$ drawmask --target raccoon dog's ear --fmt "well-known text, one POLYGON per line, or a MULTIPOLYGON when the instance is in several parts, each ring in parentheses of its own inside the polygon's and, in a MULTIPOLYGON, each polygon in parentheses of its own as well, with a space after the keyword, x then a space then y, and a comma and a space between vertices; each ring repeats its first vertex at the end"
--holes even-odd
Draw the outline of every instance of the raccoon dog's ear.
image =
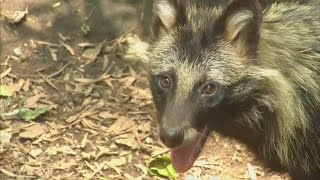
POLYGON ((245 55, 249 56, 251 55, 255 56, 260 37, 260 27, 262 20, 262 11, 259 2, 256 0, 233 0, 227 7, 223 14, 222 19, 224 23, 224 36, 226 40, 231 41, 234 45, 237 52, 241 55, 245 55))
POLYGON ((156 38, 160 37, 163 33, 165 33, 169 31, 180 24, 183 24, 185 20, 186 8, 185 0, 154 0, 153 9, 154 18, 153 21, 153 32, 156 38))

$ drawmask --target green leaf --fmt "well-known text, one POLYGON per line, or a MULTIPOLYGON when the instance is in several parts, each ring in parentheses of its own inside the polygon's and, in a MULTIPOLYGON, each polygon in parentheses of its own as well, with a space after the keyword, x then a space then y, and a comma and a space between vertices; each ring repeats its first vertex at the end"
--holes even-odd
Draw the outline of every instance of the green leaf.
POLYGON ((27 109, 21 109, 18 115, 20 117, 27 121, 31 121, 34 120, 41 115, 47 112, 47 109, 41 108, 33 110, 27 109))
POLYGON ((168 156, 163 156, 161 157, 157 157, 154 159, 150 161, 148 169, 149 170, 149 174, 152 175, 164 178, 171 179, 177 179, 177 175, 175 170, 172 165, 171 160, 168 156))
POLYGON ((82 23, 81 30, 86 36, 90 31, 91 31, 90 26, 85 23, 83 25, 82 23))
POLYGON ((13 88, 5 85, 0 85, 0 96, 5 96, 9 97, 13 96, 13 88))

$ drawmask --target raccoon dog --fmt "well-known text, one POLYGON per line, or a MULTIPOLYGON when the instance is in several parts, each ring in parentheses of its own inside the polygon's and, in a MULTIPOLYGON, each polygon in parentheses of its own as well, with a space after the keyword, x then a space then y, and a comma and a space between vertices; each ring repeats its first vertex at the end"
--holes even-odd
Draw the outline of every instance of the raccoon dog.
POLYGON ((320 3, 314 0, 303 4, 288 2, 275 3, 263 10, 257 0, 235 0, 231 1, 199 0, 154 0, 154 21, 153 28, 154 38, 144 56, 149 74, 149 83, 158 116, 158 123, 160 138, 165 145, 171 149, 172 162, 177 172, 185 172, 191 167, 198 156, 209 134, 213 132, 238 140, 246 145, 269 169, 280 172, 288 172, 292 178, 301 180, 312 179, 320 179, 320 3))

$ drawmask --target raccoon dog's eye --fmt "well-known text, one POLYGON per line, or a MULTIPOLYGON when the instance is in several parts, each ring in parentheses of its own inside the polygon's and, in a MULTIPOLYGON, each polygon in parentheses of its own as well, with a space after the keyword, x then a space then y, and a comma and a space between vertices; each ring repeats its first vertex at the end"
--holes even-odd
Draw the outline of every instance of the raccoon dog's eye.
POLYGON ((161 88, 166 88, 164 89, 170 88, 171 84, 171 80, 170 77, 166 76, 163 76, 159 78, 159 84, 161 88))
POLYGON ((204 86, 202 90, 202 93, 205 95, 211 95, 215 94, 217 90, 217 86, 214 84, 208 84, 204 86))

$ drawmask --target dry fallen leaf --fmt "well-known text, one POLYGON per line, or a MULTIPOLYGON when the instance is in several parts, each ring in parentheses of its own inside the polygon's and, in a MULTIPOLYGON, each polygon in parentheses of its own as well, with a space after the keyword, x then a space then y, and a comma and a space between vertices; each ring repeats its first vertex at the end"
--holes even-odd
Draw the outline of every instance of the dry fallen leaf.
POLYGON ((111 164, 118 167, 126 164, 127 162, 127 161, 125 157, 121 157, 116 159, 111 159, 110 164, 111 164))
POLYGON ((87 161, 85 161, 86 164, 89 168, 90 169, 93 171, 95 170, 95 166, 91 164, 87 161))
POLYGON ((95 47, 93 48, 89 48, 85 50, 84 51, 82 55, 82 57, 86 58, 87 59, 91 62, 93 62, 97 57, 100 54, 101 50, 102 46, 103 48, 104 42, 101 43, 95 47))
POLYGON ((48 49, 52 58, 53 61, 57 61, 58 60, 57 53, 59 51, 48 46, 48 49))
POLYGON ((112 81, 109 79, 105 79, 104 82, 110 87, 112 88, 110 89, 114 89, 114 87, 112 81))
POLYGON ((10 177, 17 177, 19 176, 7 170, 1 168, 0 171, 10 177))
POLYGON ((152 98, 149 90, 148 89, 134 88, 132 92, 132 96, 133 95, 137 98, 145 100, 143 99, 150 99, 152 98))
POLYGON ((92 151, 88 153, 86 152, 82 152, 81 154, 82 158, 88 160, 95 159, 95 157, 97 161, 96 155, 97 156, 95 151, 92 151))
POLYGON ((90 179, 94 179, 92 178, 105 167, 105 163, 102 163, 98 164, 96 168, 91 165, 86 161, 87 166, 93 171, 95 171, 89 175, 86 176, 86 178, 90 179))
POLYGON ((111 163, 107 161, 105 163, 111 168, 119 174, 122 174, 122 170, 116 166, 111 163))
POLYGON ((25 82, 23 79, 21 79, 17 82, 19 83, 13 84, 13 91, 18 92, 20 91, 23 86, 24 86, 25 82))
POLYGON ((101 118, 104 119, 115 119, 119 118, 119 115, 113 114, 108 111, 103 111, 105 112, 101 112, 97 115, 101 118))
POLYGON ((30 79, 26 79, 28 80, 23 84, 22 88, 25 92, 29 91, 31 83, 30 84, 30 79))
POLYGON ((19 137, 22 138, 29 139, 33 139, 47 132, 48 132, 48 128, 44 125, 43 125, 36 123, 37 124, 33 124, 22 129, 22 132, 19 133, 19 137))
POLYGON ((72 166, 76 166, 78 164, 74 159, 70 159, 68 162, 66 159, 64 159, 60 161, 53 166, 53 169, 58 170, 67 170, 71 168, 72 166))
POLYGON ((66 146, 62 146, 58 148, 57 147, 57 152, 61 152, 62 154, 71 155, 76 155, 76 153, 73 149, 72 150, 70 146, 64 145, 66 146))
POLYGON ((87 42, 82 42, 84 43, 79 43, 78 46, 82 48, 94 47, 95 45, 93 43, 87 42))
POLYGON ((135 167, 141 171, 142 171, 143 175, 146 175, 148 171, 148 168, 142 164, 135 164, 135 167))
POLYGON ((104 55, 103 64, 102 69, 104 72, 107 68, 109 64, 109 57, 106 55, 104 55))
POLYGON ((42 149, 38 148, 36 149, 31 149, 30 153, 33 157, 37 157, 38 156, 43 152, 42 149))
POLYGON ((145 139, 145 143, 149 144, 153 144, 153 139, 149 137, 148 137, 145 139))
POLYGON ((256 174, 253 166, 249 163, 247 163, 248 170, 248 174, 249 174, 251 180, 256 180, 257 179, 257 175, 256 174))
POLYGON ((25 103, 24 107, 29 108, 36 108, 38 107, 37 102, 43 97, 45 97, 45 94, 44 93, 41 93, 37 94, 29 98, 25 101, 25 103))
POLYGON ((44 41, 34 40, 34 42, 40 45, 50 46, 55 47, 59 47, 59 45, 54 43, 46 42, 44 41))
POLYGON ((6 76, 11 72, 12 68, 8 68, 7 70, 3 71, 0 75, 0 79, 4 78, 6 76))
POLYGON ((99 152, 96 157, 95 160, 97 160, 101 157, 105 155, 115 155, 119 154, 119 152, 111 151, 110 150, 110 149, 105 147, 99 146, 97 146, 99 150, 99 152))
POLYGON ((10 97, 13 96, 14 91, 12 86, 2 85, 0 85, 0 96, 6 96, 10 97))
POLYGON ((102 127, 99 126, 95 123, 89 120, 83 119, 81 122, 81 124, 85 127, 91 129, 98 130, 102 127))
POLYGON ((51 156, 57 155, 58 152, 56 148, 54 147, 49 147, 45 152, 46 155, 51 156))
POLYGON ((115 139, 115 143, 120 145, 124 145, 131 148, 132 149, 137 149, 139 147, 139 143, 138 142, 133 134, 123 134, 121 135, 116 137, 115 139))
POLYGON ((70 45, 67 44, 62 41, 60 41, 60 42, 73 57, 75 54, 74 50, 73 49, 70 45))
POLYGON ((10 142, 12 135, 12 133, 8 132, 5 130, 1 130, 0 133, 0 144, 8 144, 10 142))
POLYGON ((127 131, 129 131, 135 128, 136 128, 136 124, 132 119, 128 119, 127 117, 122 116, 117 120, 109 127, 108 132, 111 135, 115 136, 123 133, 127 131))
POLYGON ((54 4, 53 3, 52 7, 55 8, 61 5, 61 2, 58 2, 54 4))
POLYGON ((88 133, 86 133, 81 142, 81 148, 85 148, 85 147, 87 143, 88 137, 88 133))
POLYGON ((151 132, 151 123, 149 120, 148 122, 142 123, 141 122, 138 128, 139 131, 142 132, 147 133, 151 132))
POLYGON ((72 39, 70 38, 65 36, 61 33, 58 33, 59 38, 63 41, 67 41, 72 39))
POLYGON ((170 150, 167 148, 165 148, 153 146, 153 150, 151 155, 153 156, 151 157, 155 157, 166 153, 170 150))
POLYGON ((131 87, 133 83, 137 80, 135 77, 131 76, 127 77, 126 77, 122 79, 121 80, 122 84, 123 82, 124 87, 129 88, 127 87, 131 87))
POLYGON ((42 177, 44 175, 42 171, 41 172, 41 168, 37 166, 33 166, 26 164, 24 165, 20 168, 20 172, 25 174, 29 176, 35 176, 42 177))
POLYGON ((78 82, 83 83, 83 85, 85 85, 99 82, 100 81, 104 80, 110 77, 110 75, 104 74, 99 77, 95 79, 83 78, 75 78, 74 80, 78 82))
POLYGON ((125 174, 123 176, 129 180, 133 180, 138 179, 136 178, 131 175, 127 173, 123 173, 125 174))

